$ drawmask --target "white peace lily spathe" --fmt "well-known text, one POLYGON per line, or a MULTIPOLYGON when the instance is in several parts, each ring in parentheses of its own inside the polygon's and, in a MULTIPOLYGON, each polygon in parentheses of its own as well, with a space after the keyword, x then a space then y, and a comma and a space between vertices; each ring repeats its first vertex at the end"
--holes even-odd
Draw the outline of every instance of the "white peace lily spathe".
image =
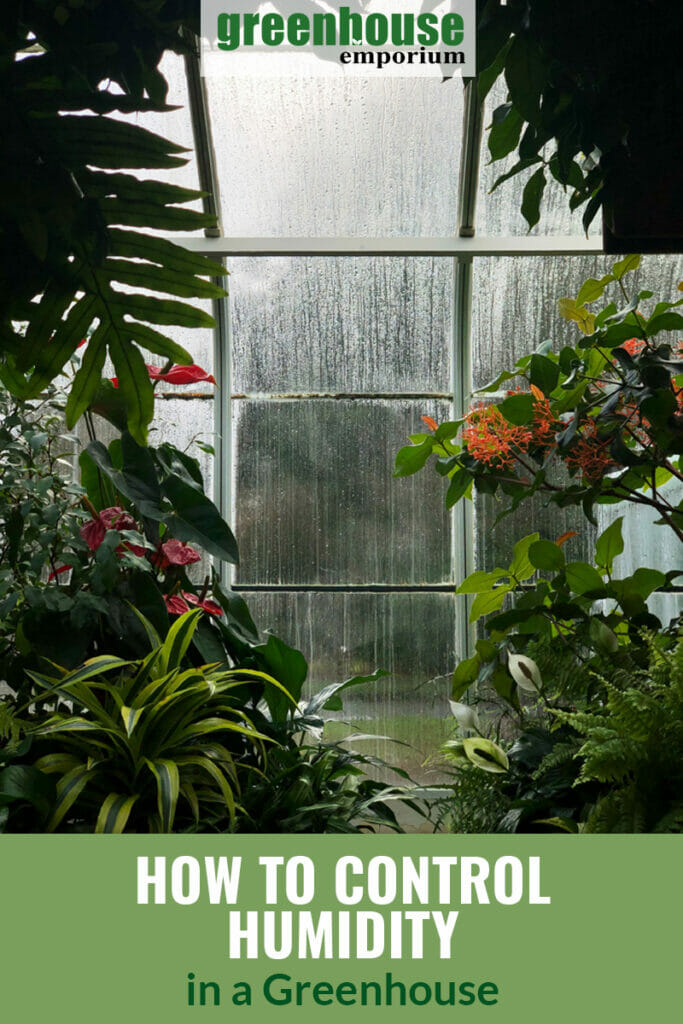
POLYGON ((475 730, 479 731, 480 726, 478 716, 476 710, 470 706, 463 703, 452 701, 448 701, 453 715, 458 723, 459 727, 464 730, 475 730))
POLYGON ((508 671, 519 688, 524 691, 536 693, 540 692, 542 685, 542 679, 540 671, 537 665, 531 658, 510 652, 508 655, 508 671))

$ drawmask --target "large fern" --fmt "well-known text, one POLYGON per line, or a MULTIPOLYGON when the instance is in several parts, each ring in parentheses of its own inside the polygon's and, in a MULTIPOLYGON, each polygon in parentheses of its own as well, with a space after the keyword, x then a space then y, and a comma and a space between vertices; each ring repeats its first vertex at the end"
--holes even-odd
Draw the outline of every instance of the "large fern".
POLYGON ((648 668, 618 669, 611 678, 599 677, 606 694, 604 704, 596 710, 579 712, 555 711, 556 716, 585 738, 577 754, 581 766, 576 784, 593 781, 604 784, 604 793, 590 810, 585 827, 586 832, 646 832, 681 831, 683 824, 683 635, 682 631, 676 640, 662 636, 649 638, 649 664, 648 668))
POLYGON ((153 413, 153 394, 141 348, 179 363, 192 362, 190 355, 163 332, 171 324, 189 328, 213 325, 211 317, 179 298, 217 298, 225 293, 209 279, 223 272, 214 262, 137 229, 150 228, 174 233, 213 225, 216 219, 185 207, 202 193, 136 177, 140 169, 165 169, 183 164, 182 148, 138 126, 111 118, 112 112, 166 111, 167 85, 157 66, 165 48, 187 51, 187 29, 196 28, 199 6, 196 0, 90 0, 84 5, 57 5, 51 0, 4 0, 0 29, 0 130, 3 140, 3 160, 0 166, 0 380, 19 398, 35 397, 60 372, 88 331, 92 334, 69 398, 67 418, 70 427, 96 396, 107 354, 113 361, 126 405, 129 431, 142 444, 153 413), (17 321, 29 324, 25 332, 17 330, 17 321), (38 52, 21 53, 38 42, 38 52))

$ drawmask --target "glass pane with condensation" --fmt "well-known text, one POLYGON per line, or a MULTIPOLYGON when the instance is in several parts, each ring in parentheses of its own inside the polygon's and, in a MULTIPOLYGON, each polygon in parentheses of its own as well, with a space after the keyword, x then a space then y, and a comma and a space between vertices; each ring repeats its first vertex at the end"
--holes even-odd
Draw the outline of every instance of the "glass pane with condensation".
POLYGON ((282 237, 373 236, 447 236, 455 234, 463 107, 462 81, 425 80, 343 81, 328 79, 231 79, 226 76, 211 82, 209 101, 217 160, 225 234, 232 236, 282 237))
POLYGON ((410 584, 447 582, 451 577, 451 530, 443 494, 443 481, 430 467, 413 477, 394 479, 392 475, 396 450, 407 442, 407 435, 426 430, 419 417, 425 413, 443 421, 451 416, 447 402, 296 400, 288 401, 235 401, 236 474, 234 519, 242 556, 237 581, 252 584, 410 584))
POLYGON ((339 258, 258 258, 235 259, 229 263, 233 346, 234 388, 239 393, 270 392, 378 393, 423 392, 451 393, 451 358, 450 353, 453 262, 450 258, 343 257, 339 258))
MULTIPOLYGON (((574 323, 567 323, 558 313, 558 300, 563 297, 576 297, 583 282, 589 277, 599 278, 611 270, 618 257, 599 256, 537 257, 501 257, 481 258, 474 260, 472 314, 472 343, 474 388, 484 387, 504 369, 511 369, 518 358, 531 352, 546 339, 553 339, 553 349, 558 352, 566 345, 576 346, 582 336, 574 323)), ((640 269, 625 276, 623 283, 629 296, 644 288, 654 291, 656 299, 678 299, 677 284, 683 275, 683 257, 675 256, 644 256, 640 269)), ((612 284, 603 298, 589 308, 598 310, 611 299, 620 307, 626 302, 617 284, 612 284)))
MULTIPOLYGON (((383 742, 357 744, 359 750, 375 753, 392 763, 408 769, 415 778, 425 782, 437 778, 436 769, 422 766, 452 731, 452 719, 449 715, 450 677, 457 657, 454 646, 456 599, 450 594, 414 594, 257 592, 244 595, 260 628, 268 629, 302 651, 310 662, 306 692, 311 695, 327 684, 384 668, 390 675, 375 682, 353 688, 343 693, 343 713, 333 716, 349 723, 353 732, 368 731, 402 741, 409 746, 383 742)), ((336 724, 325 735, 340 736, 346 733, 336 724)))
MULTIPOLYGON (((517 149, 501 160, 492 164, 488 143, 488 129, 491 125, 494 111, 506 101, 506 85, 501 79, 491 91, 485 104, 480 173, 477 201, 476 227, 478 235, 495 236, 528 235, 528 224, 520 210, 523 191, 527 181, 540 165, 536 165, 504 182, 492 193, 491 190, 498 178, 508 172, 518 160, 517 149)), ((560 184, 546 171, 547 185, 541 202, 539 223, 529 232, 533 236, 585 236, 582 222, 583 206, 577 211, 572 212, 569 207, 570 189, 565 192, 560 184)), ((590 227, 590 235, 601 234, 601 219, 598 213, 590 227)), ((546 147, 546 159, 554 152, 554 143, 546 147)))

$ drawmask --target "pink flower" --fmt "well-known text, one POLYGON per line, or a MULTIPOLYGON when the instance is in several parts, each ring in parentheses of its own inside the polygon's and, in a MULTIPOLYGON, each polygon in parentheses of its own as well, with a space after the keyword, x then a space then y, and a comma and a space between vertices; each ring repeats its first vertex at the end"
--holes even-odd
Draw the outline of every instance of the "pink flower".
POLYGON ((80 537, 84 540, 91 551, 96 551, 103 541, 106 533, 106 529, 99 515, 98 517, 87 522, 80 529, 80 537))
POLYGON ((191 546, 175 539, 171 539, 163 543, 158 550, 152 557, 153 564, 157 565, 162 571, 172 566, 183 566, 192 564, 200 561, 201 555, 191 546))
MULTIPOLYGON (((105 535, 108 530, 125 530, 136 529, 137 525, 133 517, 117 505, 103 510, 94 518, 83 525, 80 530, 80 535, 91 551, 96 551, 104 540, 105 535)), ((144 549, 140 548, 139 552, 144 554, 144 549)))
POLYGON ((183 598, 179 594, 173 595, 164 595, 164 600, 168 613, 174 615, 180 615, 190 610, 189 606, 183 598))
MULTIPOLYGON (((145 364, 150 380, 154 381, 161 380, 171 384, 180 385, 202 382, 216 383, 214 376, 208 373, 196 364, 192 364, 188 366, 174 366, 164 373, 160 368, 151 364, 145 364)), ((111 377, 111 382, 116 389, 119 385, 117 377, 111 377)))
POLYGON ((115 506, 104 509, 100 514, 100 518, 106 529, 114 529, 118 531, 136 529, 137 525, 133 517, 118 506, 115 506))
POLYGON ((192 593, 183 591, 182 594, 187 603, 200 608, 212 615, 219 616, 223 614, 222 608, 214 601, 207 599, 200 601, 198 597, 192 593))

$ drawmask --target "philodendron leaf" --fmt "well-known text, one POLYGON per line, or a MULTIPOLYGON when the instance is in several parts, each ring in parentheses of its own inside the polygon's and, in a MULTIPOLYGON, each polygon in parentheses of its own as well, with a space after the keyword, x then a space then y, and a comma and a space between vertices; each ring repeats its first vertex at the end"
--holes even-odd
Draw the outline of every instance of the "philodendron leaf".
POLYGON ((502 748, 492 741, 481 737, 472 737, 462 740, 462 747, 466 756, 471 763, 485 771, 493 773, 505 773, 509 768, 509 760, 502 748))
POLYGON ((162 484, 164 494, 172 504, 173 511, 167 514, 165 520, 173 536, 179 540, 200 545, 209 554, 224 561, 235 564, 238 562, 238 550, 236 541, 229 527, 222 518, 215 504, 205 495, 176 475, 171 475, 162 484))

